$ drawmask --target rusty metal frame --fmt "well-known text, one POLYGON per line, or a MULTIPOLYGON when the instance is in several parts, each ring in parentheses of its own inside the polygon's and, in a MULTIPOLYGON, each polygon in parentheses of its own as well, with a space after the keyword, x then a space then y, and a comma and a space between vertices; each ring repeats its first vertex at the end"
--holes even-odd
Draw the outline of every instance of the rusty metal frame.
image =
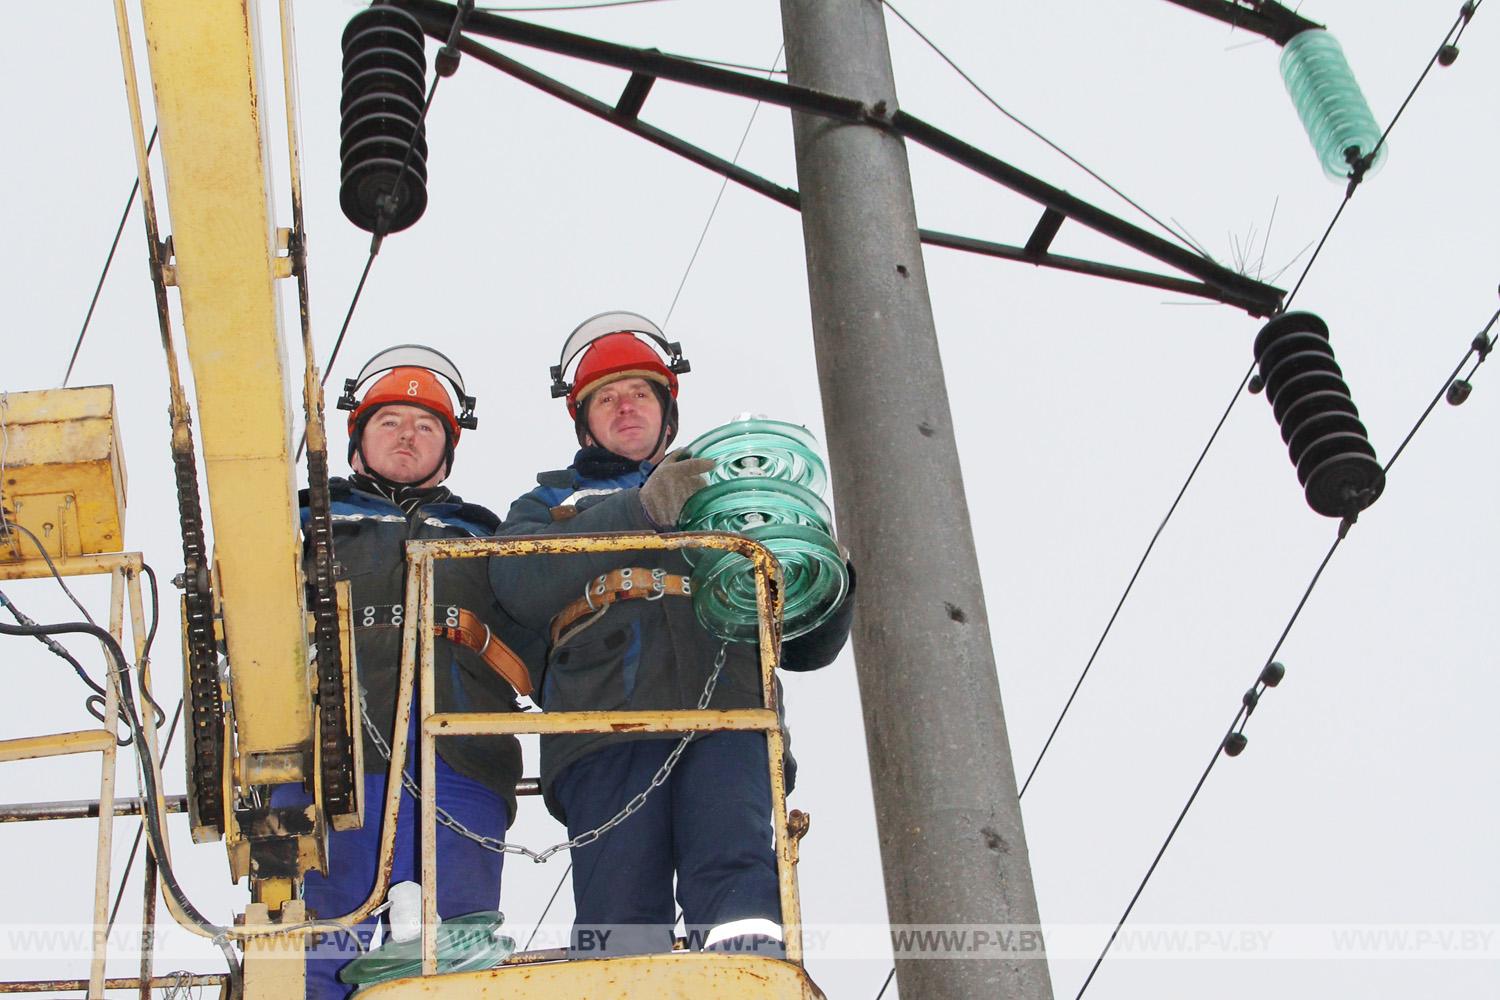
MULTIPOLYGON (((97 818, 100 814, 100 802, 96 799, 67 800, 0 804, 0 824, 43 821, 97 818)), ((143 799, 136 797, 116 797, 113 808, 113 814, 116 818, 141 815, 144 811, 143 799)), ((186 809, 186 796, 180 794, 165 797, 165 812, 170 813, 184 813, 186 809)))
MULTIPOLYGON (((111 978, 103 981, 104 990, 151 989, 165 989, 184 986, 221 986, 221 996, 227 994, 229 977, 225 974, 196 974, 139 978, 111 978)), ((75 992, 90 988, 89 980, 41 980, 0 982, 0 994, 57 993, 75 992)))
MULTIPOLYGON (((105 988, 106 937, 104 931, 108 918, 113 829, 115 813, 116 737, 120 715, 120 683, 129 683, 111 665, 106 673, 104 719, 101 728, 0 740, 0 762, 96 752, 101 754, 94 892, 92 950, 89 978, 76 988, 86 988, 89 998, 103 998, 105 988)), ((135 655, 138 663, 144 648, 145 631, 140 579, 142 556, 136 552, 79 557, 57 561, 60 575, 111 574, 109 632, 123 645, 125 605, 128 594, 135 655)), ((31 579, 52 575, 52 570, 38 559, 0 565, 0 580, 31 579)), ((34 992, 16 988, 24 984, 0 982, 0 992, 34 992)))
MULTIPOLYGON (((435 766, 436 739, 447 736, 582 732, 652 732, 675 733, 727 730, 763 730, 767 740, 781 915, 787 960, 800 967, 803 957, 800 908, 795 871, 797 844, 788 826, 783 768, 785 737, 777 708, 774 672, 780 657, 782 598, 780 565, 765 546, 736 534, 696 532, 660 534, 648 533, 413 540, 407 543, 407 607, 418 607, 418 615, 408 617, 404 632, 401 699, 408 698, 407 678, 421 637, 420 658, 422 793, 423 977, 436 974, 436 895, 428 888, 436 885, 436 821, 435 766), (697 710, 531 713, 439 713, 435 712, 433 606, 434 564, 437 559, 612 552, 666 551, 705 547, 737 553, 750 559, 755 573, 763 708, 727 711, 697 710)), ((396 735, 401 735, 410 720, 400 714, 399 702, 396 735)))

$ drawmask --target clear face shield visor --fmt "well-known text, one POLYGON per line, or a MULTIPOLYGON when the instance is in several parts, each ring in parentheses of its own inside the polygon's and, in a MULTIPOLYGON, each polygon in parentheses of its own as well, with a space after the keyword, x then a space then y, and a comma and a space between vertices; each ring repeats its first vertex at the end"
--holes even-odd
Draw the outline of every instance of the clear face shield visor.
POLYGON ((584 321, 567 337, 560 354, 559 363, 550 369, 552 380, 551 393, 553 398, 565 397, 572 388, 571 382, 564 378, 564 373, 583 352, 598 339, 611 334, 624 332, 645 338, 664 356, 666 367, 676 375, 690 371, 690 365, 682 356, 680 343, 668 341, 663 331, 655 324, 639 314, 621 311, 600 313, 584 321))

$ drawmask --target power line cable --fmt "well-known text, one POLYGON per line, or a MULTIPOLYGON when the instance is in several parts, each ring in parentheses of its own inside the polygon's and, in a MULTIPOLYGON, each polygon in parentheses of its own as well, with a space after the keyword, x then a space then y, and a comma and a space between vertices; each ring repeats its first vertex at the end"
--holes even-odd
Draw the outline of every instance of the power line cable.
POLYGON ((971 87, 1000 113, 1052 149, 1194 252, 1211 261, 1212 257, 1198 244, 1156 216, 1066 150, 1005 108, 908 18, 888 0, 882 0, 883 4, 933 51, 968 83, 971 87))
POLYGON ((787 71, 773 65, 771 68, 729 61, 720 60, 678 53, 663 53, 675 58, 684 59, 701 64, 741 70, 761 74, 768 76, 785 75, 787 71))
POLYGON ((1373 148, 1366 154, 1351 164, 1351 175, 1342 200, 1283 306, 1288 308, 1300 289, 1356 190, 1398 121, 1427 77, 1434 64, 1450 65, 1456 60, 1458 53, 1456 43, 1483 0, 1470 0, 1464 3, 1454 24, 1445 35, 1443 40, 1400 105, 1373 148))
POLYGON ((1390 133, 1434 65, 1440 62, 1445 66, 1451 65, 1456 59, 1458 54, 1457 43, 1472 17, 1484 0, 1468 0, 1462 6, 1455 22, 1401 104, 1371 153, 1372 157, 1385 143, 1390 133))
MULTIPOLYGON (((140 182, 138 175, 132 184, 129 195, 100 274, 69 361, 61 386, 66 387, 71 375, 93 315, 125 226, 139 191, 140 182)), ((158 127, 153 127, 146 148, 146 156, 150 155, 158 134, 158 127)))
MULTIPOLYGON (((1080 1000, 1096 974, 1123 926, 1141 896, 1219 758, 1221 751, 1227 751, 1232 737, 1237 734, 1242 723, 1253 709, 1250 694, 1247 694, 1229 727, 1229 731, 1216 747, 1208 764, 1202 773, 1108 939, 1074 999, 1080 1000)), ((1267 672, 1274 665, 1274 657, 1296 621, 1328 563, 1342 541, 1349 522, 1345 521, 1310 581, 1269 657, 1256 686, 1251 689, 1257 702, 1260 693, 1256 690, 1266 683, 1267 672)), ((1232 754, 1237 755, 1239 751, 1235 749, 1232 754)))
MULTIPOLYGON (((341 348, 370 273, 375 258, 379 253, 393 216, 399 185, 381 202, 365 264, 353 294, 338 335, 320 379, 320 385, 325 385, 341 348)), ((414 135, 422 129, 442 76, 435 73, 424 102, 414 135)), ((405 178, 415 151, 415 142, 409 142, 396 178, 405 178)), ((303 449, 299 446, 298 456, 299 460, 303 449)))
MULTIPOLYGON (((1157 541, 1216 440, 1220 430, 1239 399, 1254 367, 1252 363, 1165 516, 1150 541, 1081 673, 1018 795, 1024 795, 1054 739, 1063 720, 1073 703, 1101 648, 1157 541)), ((1373 150, 1356 165, 1339 206, 1282 307, 1285 312, 1297 294, 1371 163, 1435 62, 1451 64, 1456 55, 1455 43, 1482 0, 1464 4, 1458 19, 1384 131, 1373 150)), ((886 5, 901 18, 899 12, 886 1, 886 5)))
MULTIPOLYGON (((674 312, 689 276, 698 257, 726 190, 729 179, 727 174, 722 178, 720 187, 672 300, 662 325, 666 330, 674 312)), ((737 164, 755 121, 762 102, 757 100, 754 105, 730 163, 737 164)), ((778 72, 777 68, 784 50, 784 41, 771 62, 773 67, 765 73, 768 79, 778 72)))
POLYGON ((1485 361, 1495 346, 1496 338, 1488 335, 1500 317, 1500 310, 1497 310, 1486 324, 1472 340, 1468 350, 1455 367, 1444 386, 1433 398, 1386 464, 1383 471, 1387 474, 1435 408, 1438 402, 1446 397, 1452 405, 1460 405, 1467 399, 1472 387, 1470 382, 1479 365, 1485 361), (1475 363, 1467 378, 1460 380, 1458 376, 1471 358, 1475 358, 1475 363))
POLYGON ((1069 696, 1018 794, 1018 798, 1023 797, 1053 741, 1061 725, 1121 611, 1157 541, 1160 537, 1204 461, 1242 393, 1255 367, 1253 362, 1236 387, 1229 402, 1191 469, 1145 549, 1069 696))
POLYGON ((1318 241, 1314 250, 1297 281, 1283 304, 1283 310, 1289 307, 1299 291, 1345 209, 1349 203, 1363 175, 1351 178, 1338 208, 1318 241))
POLYGON ((573 868, 571 860, 559 880, 528 938, 521 950, 524 951, 528 950, 557 897, 563 885, 573 868))
MULTIPOLYGON (((1080 1000, 1100 967, 1187 815, 1222 752, 1230 756, 1238 756, 1246 744, 1243 730, 1266 688, 1276 686, 1285 670, 1275 660, 1326 568, 1355 521, 1351 516, 1341 522, 1334 540, 1316 570, 1266 659, 1256 682, 1245 694, 1226 735, 1218 745, 1117 923, 1076 996, 1080 1000)), ((1423 411, 1383 469, 1386 475, 1415 435, 1420 430, 1439 401, 1446 396, 1455 406, 1464 402, 1471 388, 1466 379, 1462 384, 1467 387, 1456 395, 1452 390, 1455 380, 1469 360, 1477 355, 1475 369, 1487 359, 1497 340, 1488 334, 1500 317, 1498 309, 1483 329, 1474 337, 1467 350, 1432 400, 1423 411)))

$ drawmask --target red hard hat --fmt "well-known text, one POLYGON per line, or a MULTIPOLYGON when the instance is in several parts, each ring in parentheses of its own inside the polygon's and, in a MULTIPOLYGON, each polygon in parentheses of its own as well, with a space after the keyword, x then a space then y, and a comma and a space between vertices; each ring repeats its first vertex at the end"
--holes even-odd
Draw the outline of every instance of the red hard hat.
POLYGON ((434 372, 424 367, 402 366, 387 371, 375 381, 349 416, 348 429, 352 439, 356 430, 375 409, 384 405, 401 404, 418 406, 438 416, 444 421, 450 440, 450 446, 456 446, 461 430, 449 392, 434 372))
POLYGON ((629 378, 642 378, 665 386, 673 400, 678 394, 678 378, 654 349, 631 332, 619 331, 601 336, 591 342, 579 361, 567 398, 568 413, 576 419, 579 403, 595 390, 611 382, 629 378))
POLYGON ((552 398, 566 396, 568 412, 577 421, 580 403, 594 390, 610 382, 632 377, 644 378, 661 385, 674 401, 678 390, 677 375, 691 370, 690 365, 682 356, 680 344, 667 341, 664 332, 647 318, 634 313, 617 311, 598 314, 582 322, 565 341, 558 363, 550 369, 552 398), (579 359, 571 384, 563 377, 575 358, 579 359))

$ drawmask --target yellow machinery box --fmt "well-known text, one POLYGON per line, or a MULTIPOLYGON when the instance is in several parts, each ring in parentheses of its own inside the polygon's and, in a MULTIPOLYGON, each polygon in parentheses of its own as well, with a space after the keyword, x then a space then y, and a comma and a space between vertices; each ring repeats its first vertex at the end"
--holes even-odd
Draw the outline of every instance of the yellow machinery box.
MULTIPOLYGON (((111 385, 5 393, 0 398, 0 499, 6 520, 31 530, 54 559, 122 551, 126 494, 126 478, 111 385)), ((0 562, 41 561, 31 541, 13 530, 8 538, 0 531, 0 562)))

